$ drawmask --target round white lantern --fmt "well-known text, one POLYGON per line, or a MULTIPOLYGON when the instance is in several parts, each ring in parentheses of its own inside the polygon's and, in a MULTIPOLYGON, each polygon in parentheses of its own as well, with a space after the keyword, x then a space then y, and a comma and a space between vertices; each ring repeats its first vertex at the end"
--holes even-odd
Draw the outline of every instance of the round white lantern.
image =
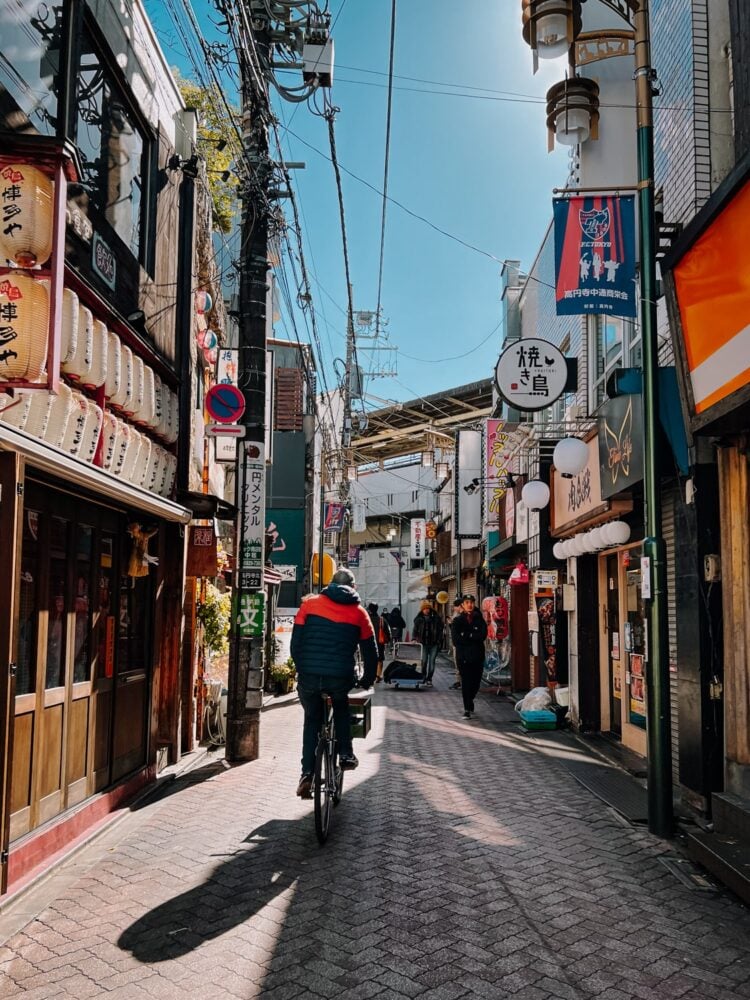
POLYGON ((155 433, 160 434, 163 420, 163 383, 158 375, 154 372, 154 407, 152 416, 148 423, 155 433))
POLYGON ((92 399, 86 399, 88 414, 84 428, 82 444, 79 453, 79 458, 89 463, 93 462, 96 453, 103 424, 104 412, 92 399))
POLYGON ((603 548, 605 544, 602 537, 602 531, 601 526, 597 526, 588 533, 594 550, 597 550, 603 548))
POLYGON ((566 559, 564 547, 564 543, 558 541, 553 547, 553 554, 556 559, 561 560, 566 559))
POLYGON ((111 404, 126 413, 130 408, 132 400, 133 388, 133 355, 132 350, 127 346, 121 343, 121 364, 120 385, 119 390, 111 397, 111 404))
POLYGON ((132 395, 129 407, 126 408, 126 412, 138 421, 144 404, 145 378, 145 366, 142 358, 134 354, 132 363, 133 381, 132 395))
POLYGON ((4 212, 3 220, 6 224, 0 230, 0 260, 14 262, 21 267, 28 268, 43 264, 49 259, 52 249, 53 227, 53 205, 54 185, 50 177, 37 168, 25 163, 13 163, 4 167, 0 173, 5 193, 3 202, 4 212), (12 207, 13 215, 7 214, 12 207))
POLYGON ((65 382, 60 381, 56 398, 52 405, 43 438, 46 442, 57 447, 62 447, 69 423, 75 411, 75 404, 72 391, 65 382))
POLYGON ((553 454, 553 462, 556 469, 566 478, 571 478, 578 475, 585 467, 588 461, 589 449, 585 442, 577 438, 565 438, 557 442, 553 454))
POLYGON ((530 510, 539 510, 547 506, 549 502, 550 494, 548 485, 538 480, 533 480, 524 485, 522 491, 522 500, 530 510))
POLYGON ((46 366, 49 326, 49 292, 43 283, 23 274, 6 274, 0 278, 0 312, 2 316, 3 339, 0 345, 0 382, 21 380, 37 381, 42 378, 46 366))
POLYGON ((584 551, 587 553, 592 553, 597 550, 597 546, 595 540, 592 536, 593 532, 588 532, 583 535, 583 541, 584 551))
POLYGON ((624 521, 617 520, 612 522, 608 525, 608 536, 612 544, 617 545, 623 545, 629 540, 631 532, 630 526, 624 521))
POLYGON ((23 394, 16 392, 15 398, 11 398, 10 395, 4 394, 0 397, 0 410, 2 410, 1 418, 7 423, 21 430, 25 429, 31 412, 32 404, 32 394, 23 394))
POLYGON ((73 410, 69 418, 62 444, 63 450, 77 457, 80 453, 84 442, 84 435, 89 414, 88 402, 85 396, 78 392, 73 392, 73 410))
POLYGON ((155 400, 155 380, 153 368, 144 364, 143 399, 142 406, 140 412, 135 416, 139 423, 150 426, 154 416, 155 400))

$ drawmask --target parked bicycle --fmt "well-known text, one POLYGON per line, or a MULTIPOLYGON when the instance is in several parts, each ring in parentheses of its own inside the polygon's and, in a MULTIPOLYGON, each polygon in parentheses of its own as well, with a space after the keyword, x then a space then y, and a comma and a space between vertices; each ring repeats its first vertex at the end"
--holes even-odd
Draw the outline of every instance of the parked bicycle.
POLYGON ((314 811, 316 835, 321 845, 325 843, 330 829, 333 808, 338 805, 342 797, 344 773, 339 764, 338 743, 336 738, 332 704, 330 699, 326 694, 322 695, 325 705, 316 751, 313 793, 314 801, 314 811))

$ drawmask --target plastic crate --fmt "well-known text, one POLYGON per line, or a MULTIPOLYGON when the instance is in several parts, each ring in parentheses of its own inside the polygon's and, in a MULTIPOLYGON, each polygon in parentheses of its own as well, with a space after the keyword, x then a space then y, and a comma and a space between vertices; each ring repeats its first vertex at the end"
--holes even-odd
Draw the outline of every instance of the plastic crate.
POLYGON ((371 696, 366 693, 350 693, 348 698, 352 738, 365 738, 369 733, 371 726, 371 696))
POLYGON ((548 709, 542 709, 540 710, 521 710, 519 714, 521 719, 521 723, 526 730, 553 730, 557 728, 557 716, 555 712, 548 709))

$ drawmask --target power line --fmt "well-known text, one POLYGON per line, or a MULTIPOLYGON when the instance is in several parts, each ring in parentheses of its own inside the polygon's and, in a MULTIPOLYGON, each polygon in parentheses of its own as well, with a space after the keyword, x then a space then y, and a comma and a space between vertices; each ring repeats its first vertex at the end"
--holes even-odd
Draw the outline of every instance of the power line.
POLYGON ((389 69, 385 143, 383 193, 378 284, 377 301, 375 324, 375 337, 379 335, 381 309, 385 238, 386 218, 390 147, 393 81, 396 17, 396 0, 392 0, 390 38, 389 69))

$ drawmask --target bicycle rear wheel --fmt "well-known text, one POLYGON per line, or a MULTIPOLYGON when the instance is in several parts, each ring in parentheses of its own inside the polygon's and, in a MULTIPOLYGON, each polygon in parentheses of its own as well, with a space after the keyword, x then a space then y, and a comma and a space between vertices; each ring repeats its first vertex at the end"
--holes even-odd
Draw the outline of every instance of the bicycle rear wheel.
POLYGON ((316 752, 315 776, 314 811, 316 835, 321 845, 326 841, 330 826, 333 801, 333 793, 335 786, 335 776, 333 772, 333 762, 325 740, 320 740, 316 752))

